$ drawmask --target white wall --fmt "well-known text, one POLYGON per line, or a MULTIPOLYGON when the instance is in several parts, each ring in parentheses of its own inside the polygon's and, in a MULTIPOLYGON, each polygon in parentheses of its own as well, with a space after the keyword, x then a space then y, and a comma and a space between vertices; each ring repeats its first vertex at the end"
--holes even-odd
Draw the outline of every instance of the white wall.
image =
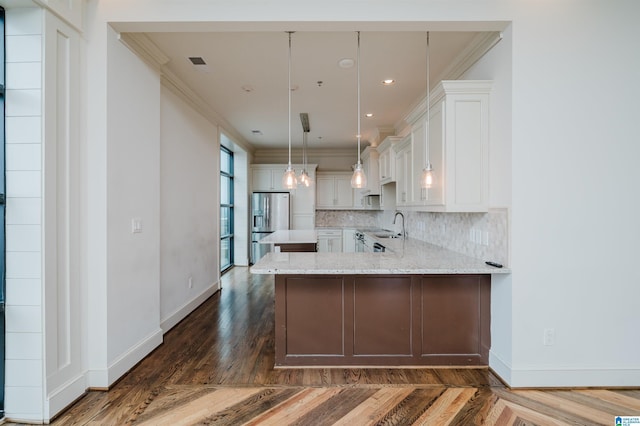
POLYGON ((6 350, 5 411, 8 418, 36 421, 43 419, 44 403, 44 323, 42 266, 42 205, 43 201, 42 178, 43 123, 42 110, 42 54, 43 12, 37 8, 7 9, 6 16, 6 189, 6 350))
POLYGON ((218 232, 220 215, 218 205, 220 159, 217 127, 205 119, 175 94, 163 86, 161 92, 161 201, 160 205, 161 223, 161 244, 160 311, 162 327, 165 332, 182 319, 210 295, 219 288, 219 245, 218 232), (189 289, 189 277, 193 285, 189 289))
MULTIPOLYGON (((505 367, 513 373, 511 384, 518 386, 606 385, 640 383, 640 363, 633 354, 640 351, 640 343, 636 337, 637 322, 631 315, 640 287, 628 284, 640 281, 634 264, 635 242, 640 236, 639 224, 633 217, 639 203, 634 194, 634 183, 640 181, 640 170, 631 163, 640 155, 640 145, 631 142, 638 139, 638 120, 633 119, 640 83, 637 79, 639 57, 634 44, 640 30, 633 22, 640 5, 632 0, 564 2, 507 2, 487 0, 470 3, 460 0, 443 3, 411 2, 398 9, 393 2, 381 1, 363 10, 360 2, 326 2, 301 5, 291 0, 266 4, 237 2, 221 8, 214 4, 168 4, 166 8, 158 8, 149 0, 125 7, 115 4, 106 5, 101 19, 116 21, 202 21, 203 16, 214 16, 218 22, 258 21, 254 24, 237 24, 233 27, 260 28, 263 21, 342 21, 344 27, 367 27, 363 24, 349 24, 349 19, 372 22, 410 21, 397 27, 411 29, 414 21, 458 22, 447 27, 494 29, 512 20, 512 205, 512 239, 512 361, 505 367), (541 344, 544 328, 555 328, 557 342, 551 347, 541 344)), ((271 25, 274 30, 284 30, 292 24, 271 25)), ((299 24, 296 29, 312 28, 313 24, 299 24)))
POLYGON ((610 386, 640 385, 640 344, 636 301, 640 299, 640 271, 637 266, 640 226, 637 216, 640 200, 636 195, 640 174, 636 159, 640 156, 640 122, 637 118, 637 104, 640 93, 640 52, 637 48, 640 30, 635 17, 640 15, 640 3, 632 1, 599 2, 588 1, 553 7, 543 3, 519 8, 513 24, 513 202, 512 219, 513 315, 513 384, 517 386, 591 385, 610 386), (542 346, 544 328, 555 328, 555 346, 542 346))
MULTIPOLYGON (((479 80, 493 80, 490 98, 489 190, 489 204, 491 208, 506 208, 507 228, 510 221, 510 207, 512 203, 511 169, 512 145, 512 58, 513 28, 510 26, 503 31, 503 39, 464 75, 462 79, 479 80)), ((511 375, 513 338, 512 275, 493 275, 492 282, 491 318, 492 336, 490 355, 490 366, 508 382, 512 383, 511 375)), ((506 258, 497 261, 510 264, 510 234, 507 230, 505 241, 499 242, 507 249, 506 258)), ((491 245, 496 244, 497 233, 491 233, 492 237, 491 245)), ((461 235, 468 235, 467 231, 461 235)))
POLYGON ((47 10, 45 14, 44 60, 44 130, 43 171, 44 216, 43 243, 44 247, 43 282, 45 314, 45 355, 46 398, 44 408, 44 417, 48 418, 75 400, 86 388, 83 357, 83 301, 79 266, 81 262, 81 245, 80 136, 80 34, 47 10))
MULTIPOLYGON (((161 8, 152 0, 129 2, 87 1, 86 50, 83 83, 86 104, 82 152, 86 159, 82 188, 87 202, 81 207, 87 257, 81 275, 87 289, 87 359, 89 385, 108 384, 148 352, 159 340, 160 303, 159 224, 160 93, 158 76, 119 44, 106 22, 116 22, 119 28, 142 28, 140 23, 157 21, 156 29, 179 28, 171 22, 216 19, 210 28, 231 22, 230 28, 286 30, 296 21, 296 29, 322 28, 328 22, 347 30, 385 27, 398 29, 423 28, 414 21, 429 20, 448 28, 503 29, 512 21, 512 87, 511 206, 512 216, 512 281, 500 299, 512 323, 494 331, 505 346, 504 372, 513 386, 623 386, 640 384, 640 345, 635 302, 640 299, 640 273, 636 265, 640 226, 635 216, 640 204, 636 195, 640 172, 635 163, 640 154, 640 122, 635 118, 640 90, 640 55, 636 46, 640 31, 635 21, 640 12, 640 3, 634 0, 553 2, 504 2, 500 0, 431 2, 405 2, 401 9, 391 0, 381 0, 362 8, 362 2, 328 1, 302 4, 298 1, 211 3, 190 1, 165 2, 161 8), (128 233, 132 216, 144 219, 143 234, 128 233), (555 328, 556 345, 543 346, 543 329, 555 328)), ((14 229, 7 228, 7 332, 7 355, 42 362, 41 339, 42 335, 41 246, 22 251, 10 245, 17 240, 14 229), (11 279, 34 288, 20 294, 11 279), (13 346, 26 338, 26 346, 13 346)), ((38 209, 42 195, 40 166, 20 165, 18 159, 34 160, 33 154, 12 157, 7 146, 7 179, 9 224, 41 227, 38 209), (21 202, 25 217, 14 215, 21 202)), ((18 374, 8 369, 7 406, 29 418, 42 417, 43 381, 31 369, 18 374)), ((7 108, 9 117, 24 117, 40 126, 38 108, 19 111, 7 108)), ((7 123, 8 143, 41 144, 39 136, 20 141, 8 139, 11 126, 7 123)), ((508 202, 508 187, 502 186, 494 203, 508 202)), ((39 96, 39 90, 25 89, 21 94, 39 96)), ((492 180, 509 178, 493 171, 492 180)))
POLYGON ((143 62, 119 41, 115 32, 107 29, 107 147, 107 287, 106 291, 107 337, 107 358, 108 386, 162 341, 162 333, 159 327, 160 319, 160 126, 160 75, 143 62), (142 220, 142 233, 132 233, 132 219, 142 220))

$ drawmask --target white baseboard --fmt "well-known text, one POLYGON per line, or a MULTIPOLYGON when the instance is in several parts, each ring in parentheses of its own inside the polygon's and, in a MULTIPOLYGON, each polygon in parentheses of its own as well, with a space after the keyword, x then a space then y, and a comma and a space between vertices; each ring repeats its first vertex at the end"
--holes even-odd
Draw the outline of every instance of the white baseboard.
POLYGON ((217 281, 198 295, 180 307, 166 318, 161 321, 160 326, 163 332, 163 334, 167 332, 193 311, 212 295, 221 288, 220 281, 217 281))
POLYGON ((45 401, 44 410, 44 415, 45 419, 50 419, 75 401, 85 393, 87 389, 86 378, 86 374, 82 373, 65 383, 50 393, 45 401))
POLYGON ((534 366, 527 368, 513 368, 493 352, 489 353, 489 366, 510 388, 547 388, 602 387, 640 387, 640 369, 628 368, 576 368, 571 366, 554 368, 538 368, 534 366))
POLYGON ((545 369, 539 368, 519 369, 515 368, 511 370, 511 378, 509 385, 513 388, 544 387, 634 387, 640 386, 640 369, 626 369, 608 368, 604 369, 594 368, 565 368, 545 369))
POLYGON ((163 342, 163 330, 159 328, 138 342, 114 361, 107 369, 91 370, 87 371, 87 386, 93 388, 106 389, 133 367, 141 360, 163 342))
POLYGON ((512 369, 506 362, 492 351, 489 351, 489 366, 507 385, 511 385, 511 373, 512 369))

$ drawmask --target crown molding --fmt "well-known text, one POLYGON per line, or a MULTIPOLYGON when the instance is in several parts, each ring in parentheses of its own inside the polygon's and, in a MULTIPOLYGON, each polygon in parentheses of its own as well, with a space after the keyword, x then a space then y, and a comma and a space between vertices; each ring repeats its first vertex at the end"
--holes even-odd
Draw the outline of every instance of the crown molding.
MULTIPOLYGON (((356 150, 349 148, 342 149, 342 148, 335 149, 327 148, 320 149, 307 149, 307 156, 330 157, 341 158, 348 157, 356 156, 356 150)), ((254 152, 254 156, 262 159, 273 158, 279 158, 283 156, 288 157, 288 148, 276 148, 274 149, 256 149, 254 152)), ((302 148, 292 148, 292 158, 302 153, 302 148)))
MULTIPOLYGON (((439 74, 436 79, 438 88, 440 82, 446 80, 458 80, 479 60, 497 44, 501 41, 503 37, 502 32, 497 31, 495 32, 485 32, 478 34, 470 44, 452 61, 450 65, 439 74)), ((408 113, 394 125, 397 134, 399 135, 406 131, 406 129, 410 122, 408 119, 416 117, 415 112, 422 109, 426 110, 426 93, 416 100, 409 109, 408 113)), ((435 89, 433 89, 431 96, 431 103, 433 103, 435 89)))
POLYGON ((161 71, 163 66, 169 62, 170 58, 166 55, 145 34, 141 33, 119 33, 118 36, 119 40, 146 62, 157 70, 161 71))
POLYGON ((179 97, 211 123, 218 128, 238 146, 249 153, 253 154, 255 150, 230 123, 219 114, 205 101, 197 94, 183 81, 174 74, 166 65, 171 59, 161 51, 149 37, 142 33, 120 33, 118 36, 121 42, 148 64, 160 73, 161 80, 161 84, 166 88, 179 97))

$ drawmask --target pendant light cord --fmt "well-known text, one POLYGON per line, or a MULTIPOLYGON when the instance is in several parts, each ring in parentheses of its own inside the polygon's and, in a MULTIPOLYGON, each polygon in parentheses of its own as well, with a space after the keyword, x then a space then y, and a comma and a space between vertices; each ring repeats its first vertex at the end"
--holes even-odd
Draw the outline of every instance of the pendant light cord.
POLYGON ((292 32, 288 32, 289 41, 288 58, 288 165, 290 169, 292 165, 291 162, 291 52, 292 48, 291 39, 292 32))
POLYGON ((357 133, 358 151, 358 164, 361 164, 360 150, 361 140, 361 128, 360 115, 361 117, 360 108, 360 31, 357 31, 357 129, 358 135, 357 133))
POLYGON ((430 80, 429 82, 430 74, 430 51, 429 42, 430 34, 431 33, 427 32, 426 45, 427 50, 426 53, 426 91, 427 89, 426 98, 426 124, 425 128, 426 132, 425 159, 425 168, 429 168, 430 164, 428 155, 429 145, 429 138, 430 116, 430 80))

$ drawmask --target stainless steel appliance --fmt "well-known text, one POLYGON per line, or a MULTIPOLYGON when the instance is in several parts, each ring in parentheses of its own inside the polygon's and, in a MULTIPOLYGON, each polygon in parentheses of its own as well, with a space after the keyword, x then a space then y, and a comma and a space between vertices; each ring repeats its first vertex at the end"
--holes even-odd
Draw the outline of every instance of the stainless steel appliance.
POLYGON ((251 207, 252 214, 251 219, 251 264, 255 263, 268 252, 271 250, 271 245, 257 243, 263 238, 277 230, 288 230, 290 222, 290 194, 287 192, 255 192, 252 194, 251 207))

